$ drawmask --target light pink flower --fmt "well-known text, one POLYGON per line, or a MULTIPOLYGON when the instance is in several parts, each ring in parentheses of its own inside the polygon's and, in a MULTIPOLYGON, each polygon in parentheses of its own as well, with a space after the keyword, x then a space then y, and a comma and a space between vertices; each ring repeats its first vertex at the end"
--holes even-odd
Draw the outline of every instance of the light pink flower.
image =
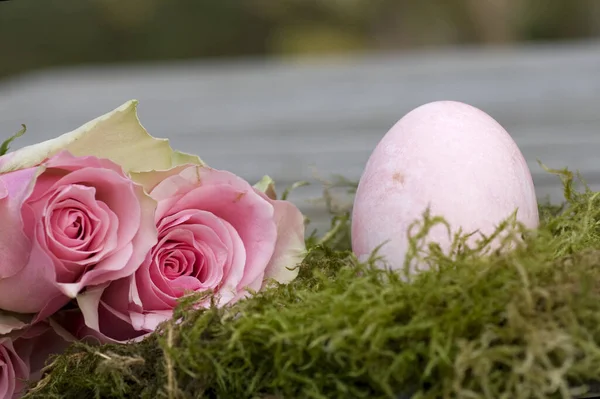
POLYGON ((127 178, 119 166, 108 160, 89 156, 75 157, 63 151, 35 167, 0 174, 0 254, 0 309, 23 313, 38 313, 37 321, 57 310, 86 287, 122 278, 133 274, 157 240, 157 234, 153 219, 156 203, 144 193, 144 189, 127 178))
POLYGON ((27 364, 18 354, 11 338, 5 336, 0 338, 0 398, 17 398, 21 394, 26 382, 29 378, 29 368, 27 364))
MULTIPOLYGON (((270 278, 285 284, 295 278, 298 272, 296 267, 305 252, 303 215, 293 204, 287 201, 274 200, 251 186, 247 182, 231 173, 206 167, 188 166, 167 177, 152 188, 150 194, 158 203, 155 220, 158 231, 158 242, 134 275, 90 289, 77 298, 86 326, 79 325, 78 336, 92 334, 104 341, 109 340, 121 341, 142 336, 154 330, 158 324, 170 318, 179 298, 189 292, 213 291, 218 299, 218 306, 232 303, 248 294, 248 290, 259 291, 270 278)), ((209 304, 208 300, 199 306, 209 304)))
MULTIPOLYGON (((19 330, 13 330, 8 334, 0 336, 0 398, 17 398, 22 395, 27 383, 36 382, 41 376, 41 372, 50 355, 63 353, 69 343, 64 339, 69 335, 57 325, 54 329, 46 320, 19 330)), ((2 315, 3 319, 8 316, 2 315)))

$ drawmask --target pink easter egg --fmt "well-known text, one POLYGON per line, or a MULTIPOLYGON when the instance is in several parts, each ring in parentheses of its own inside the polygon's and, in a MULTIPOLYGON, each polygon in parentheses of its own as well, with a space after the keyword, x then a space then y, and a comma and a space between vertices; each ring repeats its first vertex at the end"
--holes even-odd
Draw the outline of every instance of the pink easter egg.
MULTIPOLYGON (((464 233, 475 232, 472 241, 482 237, 478 233, 489 235, 495 231, 499 224, 517 210, 517 220, 529 228, 535 228, 539 225, 538 206, 532 178, 525 159, 514 141, 502 126, 483 111, 463 103, 451 101, 436 101, 416 108, 399 120, 380 141, 371 155, 360 180, 353 207, 352 234, 352 249, 360 260, 366 260, 379 245, 378 255, 383 257, 388 267, 398 269, 403 267, 408 247, 408 228, 415 221, 421 220, 428 206, 433 216, 443 216, 450 225, 453 232, 461 228, 464 233)), ((430 231, 426 241, 439 243, 442 249, 447 251, 452 241, 447 229, 439 224, 430 231)))

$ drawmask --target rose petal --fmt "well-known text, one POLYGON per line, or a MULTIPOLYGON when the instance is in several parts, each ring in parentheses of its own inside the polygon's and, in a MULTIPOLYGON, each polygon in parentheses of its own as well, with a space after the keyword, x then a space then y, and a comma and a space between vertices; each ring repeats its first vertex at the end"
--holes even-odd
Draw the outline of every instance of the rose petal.
POLYGON ((172 316, 172 310, 154 310, 154 311, 142 313, 135 312, 131 312, 131 317, 132 325, 135 330, 151 332, 156 330, 157 327, 162 323, 169 320, 172 316))
MULTIPOLYGON (((0 259, 0 279, 13 276, 19 272, 26 264, 28 260, 31 244, 29 239, 23 230, 23 222, 20 210, 25 200, 32 190, 32 186, 39 171, 36 167, 2 175, 0 175, 0 184, 3 192, 0 198, 0 220, 2 224, 2 228, 0 228, 0 252, 2 256, 0 259)), ((0 291, 0 298, 4 295, 0 291)))
POLYGON ((29 368, 25 361, 19 357, 10 338, 6 337, 2 337, 0 340, 0 398, 6 398, 17 397, 16 394, 19 394, 24 387, 25 383, 29 376, 29 368))
POLYGON ((79 294, 76 299, 79 308, 83 316, 87 326, 97 331, 100 331, 100 325, 98 311, 99 306, 103 292, 108 287, 109 283, 105 283, 94 287, 89 287, 86 291, 79 294))
MULTIPOLYGON (((60 295, 60 292, 54 283, 55 279, 55 273, 52 267, 42 267, 45 265, 53 265, 53 261, 45 250, 41 248, 37 240, 34 240, 30 251, 29 258, 25 266, 15 275, 5 279, 0 279, 0 309, 22 313, 36 313, 43 309, 48 303, 52 299, 60 295)), ((68 302, 68 298, 64 297, 64 303, 68 302)))
POLYGON ((5 313, 0 313, 0 334, 4 335, 9 333, 15 330, 21 329, 27 326, 29 321, 20 319, 15 316, 17 315, 12 315, 5 313))
POLYGON ((65 295, 71 298, 75 298, 80 291, 85 287, 89 285, 95 285, 104 283, 111 280, 115 275, 115 278, 125 277, 135 271, 137 266, 130 261, 134 252, 133 245, 129 244, 125 247, 113 255, 101 261, 101 266, 89 271, 83 275, 79 281, 72 283, 57 283, 57 285, 65 295))
POLYGON ((277 228, 277 241, 273 255, 265 270, 265 279, 273 279, 278 282, 284 284, 288 283, 296 278, 299 271, 297 266, 303 259, 306 254, 304 217, 297 207, 292 202, 277 200, 272 201, 274 207, 275 213, 274 217, 277 228))
POLYGON ((67 150, 75 156, 92 156, 109 159, 121 166, 126 172, 137 171, 165 170, 180 164, 194 164, 203 165, 202 161, 196 156, 173 151, 167 139, 157 139, 149 135, 140 123, 137 114, 137 101, 133 100, 127 102, 118 108, 85 124, 76 130, 62 135, 57 138, 19 149, 2 157, 0 161, 0 173, 34 166, 62 150, 67 150))

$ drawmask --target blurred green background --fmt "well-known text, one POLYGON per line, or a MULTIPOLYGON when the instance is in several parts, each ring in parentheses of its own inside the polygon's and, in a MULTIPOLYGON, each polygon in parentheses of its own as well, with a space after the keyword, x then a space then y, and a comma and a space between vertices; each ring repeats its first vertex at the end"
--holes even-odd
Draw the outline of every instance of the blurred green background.
POLYGON ((600 0, 49 0, 12 0, 0 2, 0 78, 35 69, 56 66, 158 60, 247 56, 298 56, 367 51, 395 51, 412 48, 466 44, 507 44, 528 41, 546 41, 593 37, 600 34, 600 0))

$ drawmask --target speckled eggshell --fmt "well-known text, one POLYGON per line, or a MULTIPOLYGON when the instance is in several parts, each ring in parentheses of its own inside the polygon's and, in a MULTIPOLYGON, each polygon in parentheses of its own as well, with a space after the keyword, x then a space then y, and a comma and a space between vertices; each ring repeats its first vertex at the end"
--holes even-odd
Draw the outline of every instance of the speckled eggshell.
MULTIPOLYGON (((353 207, 352 234, 352 248, 359 259, 364 260, 381 244, 378 254, 384 258, 388 267, 398 269, 403 266, 408 245, 407 230, 414 221, 422 220, 423 213, 429 205, 432 215, 444 216, 454 232, 461 226, 464 232, 479 232, 489 234, 495 231, 498 224, 517 210, 517 219, 529 228, 537 228, 539 221, 537 202, 531 175, 525 160, 516 144, 503 127, 483 111, 463 103, 451 101, 439 101, 423 105, 410 112, 394 125, 378 144, 370 157, 360 180, 353 207)), ((438 242, 446 252, 451 243, 447 230, 440 225, 430 231, 427 240, 438 242)))

